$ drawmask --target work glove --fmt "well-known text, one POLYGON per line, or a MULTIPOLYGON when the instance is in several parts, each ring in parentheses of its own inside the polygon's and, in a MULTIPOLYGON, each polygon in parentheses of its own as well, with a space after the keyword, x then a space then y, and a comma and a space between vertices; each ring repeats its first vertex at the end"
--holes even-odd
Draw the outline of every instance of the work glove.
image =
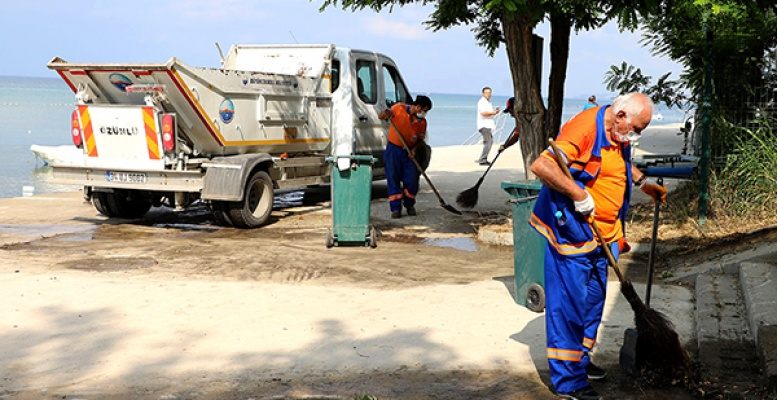
POLYGON ((590 194, 585 190, 586 198, 580 201, 574 201, 575 211, 581 214, 586 216, 593 213, 595 208, 595 204, 590 194))
POLYGON ((385 109, 378 115, 379 119, 384 120, 388 120, 392 119, 394 115, 391 109, 385 109))
POLYGON ((654 201, 660 198, 661 204, 666 204, 667 196, 667 190, 664 186, 649 182, 645 180, 640 187, 641 191, 651 197, 654 201))

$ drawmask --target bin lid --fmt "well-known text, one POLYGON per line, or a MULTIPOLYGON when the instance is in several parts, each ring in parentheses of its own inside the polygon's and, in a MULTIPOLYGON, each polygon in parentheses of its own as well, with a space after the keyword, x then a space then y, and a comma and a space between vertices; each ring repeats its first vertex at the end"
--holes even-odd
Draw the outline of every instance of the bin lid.
POLYGON ((522 198, 532 196, 536 196, 542 188, 542 183, 538 180, 530 180, 528 181, 505 181, 501 182, 501 188, 513 198, 522 198))

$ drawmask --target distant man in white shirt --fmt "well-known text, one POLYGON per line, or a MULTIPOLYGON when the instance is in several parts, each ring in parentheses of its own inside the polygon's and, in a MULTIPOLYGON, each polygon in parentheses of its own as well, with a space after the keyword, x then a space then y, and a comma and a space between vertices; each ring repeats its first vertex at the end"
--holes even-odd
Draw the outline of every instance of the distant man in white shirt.
POLYGON ((500 112, 499 107, 494 107, 491 101, 492 91, 490 87, 484 87, 482 90, 482 96, 478 102, 477 109, 477 129, 483 137, 483 143, 484 147, 480 158, 476 161, 481 165, 487 166, 490 165, 488 158, 489 153, 493 144, 493 133, 496 128, 495 122, 495 118, 500 112))

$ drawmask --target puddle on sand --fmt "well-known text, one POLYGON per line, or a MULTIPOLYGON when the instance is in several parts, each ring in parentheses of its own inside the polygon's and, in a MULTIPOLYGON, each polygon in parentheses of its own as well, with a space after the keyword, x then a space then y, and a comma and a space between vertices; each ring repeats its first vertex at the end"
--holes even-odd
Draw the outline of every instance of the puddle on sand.
POLYGON ((293 192, 280 193, 276 194, 273 200, 273 208, 274 210, 292 207, 302 206, 304 203, 305 191, 291 191, 293 192))
POLYGON ((422 244, 430 246, 451 248, 464 251, 475 252, 479 250, 478 246, 473 238, 465 237, 442 237, 426 238, 414 235, 404 234, 395 234, 391 235, 385 235, 380 237, 380 241, 384 241, 400 243, 415 244, 422 244))
POLYGON ((93 240, 94 236, 94 230, 90 230, 92 231, 81 232, 69 234, 62 235, 58 237, 59 240, 65 242, 84 242, 93 240))
POLYGON ((455 237, 451 238, 430 238, 424 239, 423 243, 427 245, 438 247, 443 247, 452 248, 463 251, 474 252, 478 251, 478 246, 472 238, 462 237, 455 237))
POLYGON ((182 223, 158 223, 151 226, 158 228, 163 228, 176 229, 184 231, 197 231, 214 232, 223 228, 215 225, 205 225, 182 223))
POLYGON ((56 224, 0 224, 0 234, 6 234, 29 239, 58 236, 69 237, 74 241, 84 241, 91 240, 96 227, 91 225, 83 226, 56 224))

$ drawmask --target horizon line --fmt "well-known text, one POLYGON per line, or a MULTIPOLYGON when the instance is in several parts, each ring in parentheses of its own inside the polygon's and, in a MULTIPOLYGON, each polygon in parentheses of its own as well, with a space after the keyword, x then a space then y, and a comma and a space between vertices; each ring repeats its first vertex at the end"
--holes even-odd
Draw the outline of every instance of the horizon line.
MULTIPOLYGON (((10 78, 33 79, 45 79, 49 80, 62 81, 60 77, 59 77, 52 71, 56 75, 52 76, 42 76, 6 75, 0 74, 0 78, 10 78)), ((429 95, 431 94, 446 95, 478 96, 480 93, 462 93, 429 91, 420 90, 416 91, 410 91, 417 95, 429 95)), ((586 98, 592 94, 580 94, 576 95, 565 96, 564 99, 588 99, 586 98)), ((603 91, 602 93, 593 93, 592 95, 599 97, 602 96, 612 96, 614 95, 603 91)), ((493 96, 504 97, 512 97, 512 95, 494 93, 493 96)))

